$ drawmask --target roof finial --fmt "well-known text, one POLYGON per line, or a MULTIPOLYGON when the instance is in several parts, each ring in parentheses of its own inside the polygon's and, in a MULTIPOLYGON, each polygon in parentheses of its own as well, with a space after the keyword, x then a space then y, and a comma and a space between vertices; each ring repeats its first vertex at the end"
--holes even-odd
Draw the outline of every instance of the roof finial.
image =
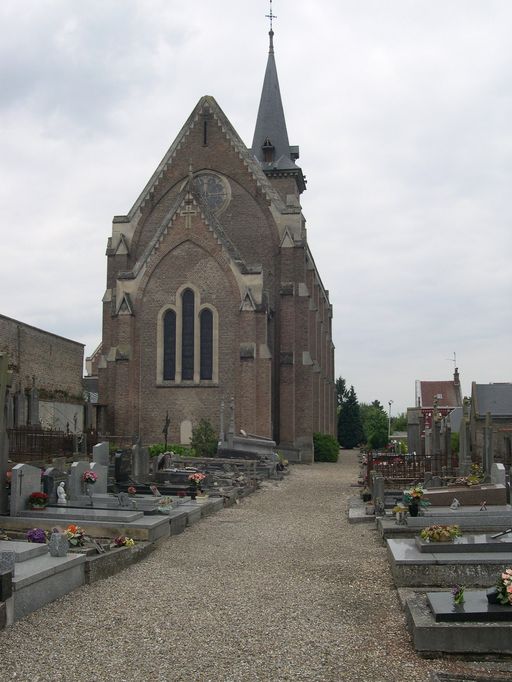
POLYGON ((273 19, 277 19, 277 15, 273 14, 272 4, 272 0, 270 0, 270 11, 269 15, 266 15, 266 18, 269 18, 270 22, 269 41, 269 53, 273 53, 274 49, 273 44, 273 38, 274 34, 273 29, 273 19))

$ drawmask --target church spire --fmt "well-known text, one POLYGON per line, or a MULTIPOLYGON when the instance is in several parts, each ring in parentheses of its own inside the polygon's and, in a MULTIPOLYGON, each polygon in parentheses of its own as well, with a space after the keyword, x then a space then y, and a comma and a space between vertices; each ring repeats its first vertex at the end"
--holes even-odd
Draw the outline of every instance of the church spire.
POLYGON ((301 176, 297 180, 299 191, 303 191, 305 184, 302 172, 295 162, 299 155, 298 147, 290 147, 280 90, 274 53, 274 42, 273 20, 277 18, 273 13, 271 1, 270 14, 266 17, 270 20, 269 43, 269 52, 255 129, 252 146, 252 153, 260 163, 265 173, 270 176, 277 171, 288 171, 301 176))

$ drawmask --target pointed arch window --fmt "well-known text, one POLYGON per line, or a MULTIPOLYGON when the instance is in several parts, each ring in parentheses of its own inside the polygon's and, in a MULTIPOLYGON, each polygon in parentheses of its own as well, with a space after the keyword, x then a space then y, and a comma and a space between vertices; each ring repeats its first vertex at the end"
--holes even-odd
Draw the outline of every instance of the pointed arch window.
POLYGON ((194 380, 194 308, 195 307, 194 292, 190 289, 185 289, 182 295, 182 380, 194 380))
POLYGON ((200 312, 200 380, 211 380, 213 376, 213 315, 211 309, 205 308, 200 312))
POLYGON ((157 365, 157 383, 171 383, 187 385, 194 385, 210 382, 218 382, 219 363, 218 358, 218 330, 219 320, 216 308, 210 304, 202 303, 199 290, 192 286, 179 287, 174 302, 163 307, 158 318, 157 365))
POLYGON ((164 337, 163 344, 163 379, 174 381, 176 374, 176 313, 172 310, 167 310, 164 316, 163 323, 163 333, 164 337))

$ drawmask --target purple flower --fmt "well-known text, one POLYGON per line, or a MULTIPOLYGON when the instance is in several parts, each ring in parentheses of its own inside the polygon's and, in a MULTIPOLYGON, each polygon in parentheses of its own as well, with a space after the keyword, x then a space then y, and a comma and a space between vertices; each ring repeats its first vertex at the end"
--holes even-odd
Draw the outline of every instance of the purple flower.
POLYGON ((44 530, 40 528, 35 528, 30 530, 26 533, 26 537, 29 542, 38 543, 42 544, 46 542, 46 534, 44 530))

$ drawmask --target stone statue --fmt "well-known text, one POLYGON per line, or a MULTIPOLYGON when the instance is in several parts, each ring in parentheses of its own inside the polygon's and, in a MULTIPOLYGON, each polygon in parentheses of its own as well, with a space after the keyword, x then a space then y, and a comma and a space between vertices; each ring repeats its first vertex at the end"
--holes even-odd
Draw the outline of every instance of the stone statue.
POLYGON ((57 488, 57 503, 60 505, 66 505, 67 501, 67 498, 65 490, 65 483, 61 482, 57 488))

